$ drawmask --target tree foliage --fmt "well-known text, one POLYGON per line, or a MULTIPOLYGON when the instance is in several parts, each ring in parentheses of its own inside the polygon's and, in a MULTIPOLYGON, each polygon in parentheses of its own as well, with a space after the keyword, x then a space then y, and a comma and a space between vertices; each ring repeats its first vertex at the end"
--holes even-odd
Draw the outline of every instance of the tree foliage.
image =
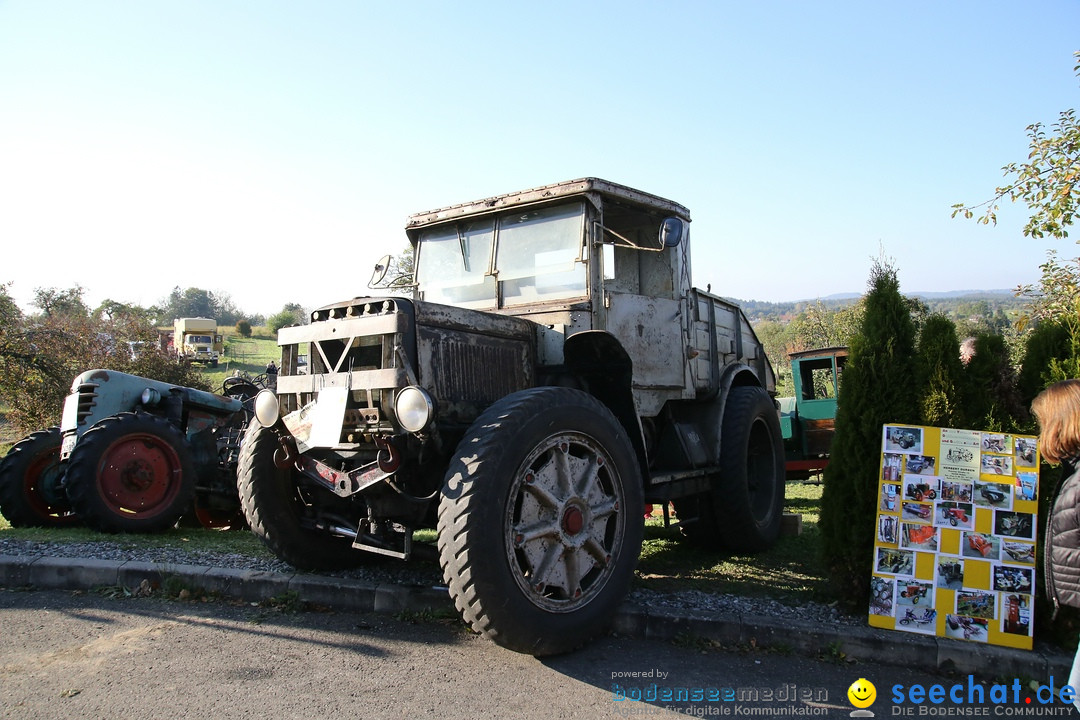
POLYGON ((237 308, 229 295, 223 292, 215 292, 200 288, 190 287, 182 291, 177 285, 168 296, 160 301, 156 307, 155 322, 160 325, 172 325, 174 318, 202 317, 215 319, 220 326, 233 325, 245 315, 237 308))
POLYGON ((53 288, 36 288, 34 292, 34 299, 31 304, 38 309, 44 318, 79 317, 89 314, 89 310, 83 299, 85 289, 77 285, 72 288, 64 290, 53 288))
MULTIPOLYGON (((1080 257, 1065 263, 1059 261, 1054 251, 1049 251, 1047 261, 1041 265, 1041 277, 1039 286, 1026 285, 1019 287, 1019 292, 1033 300, 1029 317, 1040 323, 1050 323, 1064 333, 1065 338, 1057 353, 1047 359, 1048 364, 1043 373, 1047 384, 1061 380, 1080 377, 1080 257)), ((1028 381, 1035 370, 1029 366, 1029 361, 1025 359, 1028 381)))
POLYGON ((862 302, 831 310, 819 302, 809 306, 793 319, 790 325, 789 353, 822 348, 847 345, 850 339, 858 330, 858 326, 863 310, 862 302))
POLYGON ((113 322, 132 322, 148 326, 153 325, 156 318, 156 310, 106 299, 93 311, 92 316, 96 321, 113 322))
POLYGON ((414 265, 415 257, 414 248, 410 243, 399 255, 391 257, 386 277, 386 288, 394 292, 411 292, 414 285, 414 265))
POLYGON ((838 306, 829 306, 819 301, 807 306, 789 322, 769 321, 759 323, 754 329, 777 375, 777 391, 780 396, 790 396, 794 394, 794 388, 789 357, 791 353, 836 346, 847 346, 852 336, 857 332, 863 309, 862 301, 838 306))
MULTIPOLYGON (((1026 338, 1023 357, 1017 380, 1020 402, 1028 408, 1035 396, 1049 385, 1060 379, 1067 379, 1060 376, 1071 357, 1074 363, 1076 355, 1068 327, 1064 323, 1051 320, 1045 320, 1038 323, 1031 329, 1026 338)), ((1080 377, 1079 373, 1066 377, 1080 377)))
POLYGON ((1009 349, 1003 336, 987 333, 974 336, 974 353, 965 365, 962 393, 965 412, 969 423, 974 429, 1005 432, 1015 432, 1023 429, 1027 412, 1017 389, 1017 379, 1009 349))
POLYGON ((24 434, 58 424, 64 400, 75 377, 87 370, 101 368, 118 370, 177 384, 208 389, 200 373, 161 353, 150 352, 133 357, 127 341, 141 341, 155 347, 157 343, 156 329, 139 313, 90 313, 82 301, 82 289, 78 287, 63 291, 48 289, 38 291, 40 314, 25 316, 9 296, 7 286, 0 286, 0 402, 8 407, 8 418, 19 433, 24 434))
MULTIPOLYGON (((959 214, 966 218, 974 218, 979 211, 978 223, 996 224, 998 205, 1006 197, 1012 202, 1023 201, 1032 213, 1023 231, 1025 236, 1040 238, 1047 236, 1062 238, 1068 237, 1068 228, 1074 221, 1080 194, 1080 125, 1074 108, 1060 112, 1057 122, 1052 125, 1049 133, 1042 123, 1028 125, 1029 154, 1026 162, 1006 164, 1002 169, 1009 182, 997 188, 992 198, 975 206, 960 203, 953 205, 953 217, 959 214)), ((1073 55, 1077 61, 1073 71, 1080 77, 1080 50, 1073 55)))
POLYGON ((303 307, 295 303, 289 303, 285 305, 281 311, 267 318, 267 327, 271 333, 275 334, 283 327, 304 324, 309 320, 306 312, 303 307))
POLYGON ((908 304, 900 293, 896 271, 886 259, 878 259, 872 268, 859 331, 851 340, 849 358, 842 377, 836 421, 836 431, 825 476, 820 524, 823 540, 823 554, 838 597, 855 606, 865 607, 869 592, 868 571, 871 566, 878 487, 882 425, 889 423, 916 423, 920 417, 914 381, 915 328, 908 304))

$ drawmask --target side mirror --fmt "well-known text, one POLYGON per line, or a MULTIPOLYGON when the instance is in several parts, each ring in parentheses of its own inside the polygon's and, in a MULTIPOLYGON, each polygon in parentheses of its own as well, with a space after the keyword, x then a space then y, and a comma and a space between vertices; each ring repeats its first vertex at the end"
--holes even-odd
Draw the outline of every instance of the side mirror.
POLYGON ((685 223, 681 219, 674 217, 668 217, 663 220, 660 227, 659 236, 660 243, 662 247, 677 247, 683 239, 686 229, 685 223))
POLYGON ((368 284, 368 288, 373 288, 379 285, 384 279, 388 271, 391 259, 391 255, 384 255, 377 263, 374 268, 373 274, 368 284))

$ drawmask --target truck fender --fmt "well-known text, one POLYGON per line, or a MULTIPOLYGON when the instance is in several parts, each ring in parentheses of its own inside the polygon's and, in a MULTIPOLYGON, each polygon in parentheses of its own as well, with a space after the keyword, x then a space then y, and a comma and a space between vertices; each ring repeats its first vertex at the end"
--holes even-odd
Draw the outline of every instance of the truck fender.
POLYGON ((632 391, 633 366, 631 358, 617 338, 607 331, 590 330, 573 334, 564 342, 563 353, 565 366, 568 372, 581 383, 583 389, 604 403, 617 418, 631 440, 643 471, 643 477, 646 477, 647 459, 642 429, 635 406, 632 391))

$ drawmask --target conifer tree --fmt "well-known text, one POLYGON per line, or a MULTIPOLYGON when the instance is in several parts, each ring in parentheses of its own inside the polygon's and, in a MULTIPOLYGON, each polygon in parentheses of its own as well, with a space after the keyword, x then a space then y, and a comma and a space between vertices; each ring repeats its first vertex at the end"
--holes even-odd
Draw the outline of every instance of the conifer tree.
POLYGON ((970 429, 1001 432, 1014 432, 1024 428, 1024 421, 1028 414, 1020 398, 1016 375, 1011 363, 1009 351, 1003 336, 990 333, 981 333, 974 337, 974 353, 966 365, 964 374, 963 401, 970 429))
POLYGON ((1055 364, 1059 367, 1069 360, 1072 349, 1072 341, 1068 327, 1065 323, 1052 320, 1043 320, 1037 324, 1027 338, 1020 370, 1018 376, 1018 388, 1021 403, 1026 407, 1030 405, 1035 396, 1051 383, 1065 377, 1058 377, 1051 373, 1055 364))
POLYGON ((825 471, 820 526, 822 532, 824 557, 837 597, 852 608, 865 607, 868 600, 879 488, 881 484, 880 466, 883 425, 889 423, 913 424, 919 420, 914 374, 915 330, 907 304, 900 293, 896 270, 886 259, 880 258, 872 266, 865 303, 865 310, 858 333, 852 339, 849 358, 843 374, 839 397, 835 436, 831 447, 830 462, 825 471))
POLYGON ((928 317, 922 326, 916 353, 916 380, 921 424, 930 426, 960 428, 968 426, 962 402, 963 370, 959 352, 960 344, 954 323, 942 314, 935 314, 928 317))

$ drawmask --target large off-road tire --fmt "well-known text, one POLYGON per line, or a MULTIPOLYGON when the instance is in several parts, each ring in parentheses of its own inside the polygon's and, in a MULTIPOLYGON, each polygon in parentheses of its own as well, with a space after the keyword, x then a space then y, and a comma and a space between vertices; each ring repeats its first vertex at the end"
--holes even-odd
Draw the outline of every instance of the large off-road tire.
MULTIPOLYGON (((303 519, 310 509, 297 481, 298 472, 293 467, 281 468, 275 464, 274 456, 280 445, 274 432, 253 421, 248 427, 242 444, 237 472, 239 496, 244 516, 251 529, 274 554, 294 567, 304 570, 334 570, 355 567, 377 556, 353 548, 352 540, 304 526, 303 519)), ((311 492, 330 492, 316 489, 311 492)))
POLYGON ((625 431, 608 409, 589 394, 569 388, 536 388, 509 395, 486 410, 465 434, 446 473, 438 517, 438 545, 444 577, 459 613, 471 627, 508 649, 540 656, 570 651, 605 629, 625 594, 640 552, 643 532, 642 481, 638 461, 625 431))
POLYGON ((14 527, 59 527, 76 525, 79 521, 72 510, 61 485, 63 470, 60 460, 60 454, 62 439, 60 429, 55 427, 33 433, 14 445, 0 463, 0 513, 14 527))
POLYGON ((184 434, 166 419, 145 413, 124 412, 101 420, 83 434, 68 460, 65 487, 73 509, 91 527, 104 532, 158 532, 172 527, 193 501, 196 480, 194 467, 184 434))
POLYGON ((681 528, 687 538, 702 545, 738 552, 756 552, 769 548, 778 537, 783 509, 785 482, 785 468, 782 438, 777 411, 769 395, 762 387, 732 387, 726 403, 722 427, 719 473, 711 477, 711 489, 705 495, 676 502, 676 513, 693 519, 681 528))

